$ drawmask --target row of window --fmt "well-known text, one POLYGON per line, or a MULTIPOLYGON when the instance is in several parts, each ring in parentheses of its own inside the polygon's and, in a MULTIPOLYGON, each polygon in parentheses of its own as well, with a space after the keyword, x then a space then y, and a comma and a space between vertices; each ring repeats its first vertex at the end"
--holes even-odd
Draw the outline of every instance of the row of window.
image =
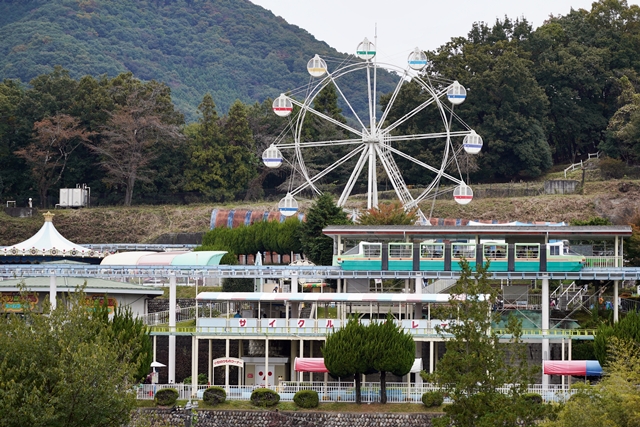
MULTIPOLYGON (((471 260, 476 258, 476 245, 472 244, 460 244, 452 243, 451 250, 452 259, 459 259, 463 258, 471 260)), ((516 259, 538 259, 540 254, 540 246, 536 244, 516 244, 515 249, 515 255, 516 259)), ((484 255, 484 259, 507 260, 507 244, 492 244, 483 246, 484 255)), ((444 259, 444 244, 420 244, 420 257, 430 259, 444 259)), ((395 259, 399 258, 410 259, 413 257, 413 244, 389 244, 389 259, 395 259)), ((363 244, 363 256, 369 258, 381 258, 381 244, 363 244)), ((560 255, 560 246, 550 246, 550 255, 560 255)))

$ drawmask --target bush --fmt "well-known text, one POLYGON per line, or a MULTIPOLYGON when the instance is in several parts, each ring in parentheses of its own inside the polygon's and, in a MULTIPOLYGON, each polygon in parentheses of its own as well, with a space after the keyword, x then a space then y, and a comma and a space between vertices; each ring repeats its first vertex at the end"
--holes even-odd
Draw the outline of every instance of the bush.
POLYGON ((608 178, 619 179, 624 177, 627 170, 627 166, 625 162, 621 160, 617 159, 610 158, 600 159, 599 164, 601 174, 604 178, 608 178))
POLYGON ((317 392, 313 390, 301 390, 295 393, 293 400, 298 407, 307 409, 314 408, 318 407, 319 403, 319 397, 317 392))
POLYGON ((275 405, 279 403, 280 398, 279 394, 272 390, 264 388, 258 388, 253 391, 250 398, 251 403, 255 406, 264 407, 270 407, 275 405))
POLYGON ((155 403, 160 406, 173 406, 176 402, 179 396, 179 394, 177 390, 173 388, 165 388, 157 391, 154 397, 155 403))
POLYGON ((422 401, 425 406, 429 408, 434 407, 438 407, 442 405, 444 401, 444 394, 438 391, 433 391, 431 392, 425 392, 422 396, 422 401))
POLYGON ((532 404, 541 404, 543 403, 543 399, 541 395, 536 393, 527 393, 523 395, 522 394, 522 399, 526 402, 532 404))
POLYGON ((213 386, 206 389, 203 394, 203 401, 208 405, 214 406, 218 404, 224 403, 226 399, 226 394, 225 390, 221 387, 217 387, 213 386))

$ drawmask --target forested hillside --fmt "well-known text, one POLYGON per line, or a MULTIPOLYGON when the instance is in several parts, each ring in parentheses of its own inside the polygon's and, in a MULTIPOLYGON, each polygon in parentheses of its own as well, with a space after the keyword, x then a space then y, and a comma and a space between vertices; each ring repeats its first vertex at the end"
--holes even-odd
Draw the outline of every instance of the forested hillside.
MULTIPOLYGON (((118 0, 0 1, 0 74, 21 79, 0 82, 0 201, 15 200, 23 207, 31 196, 36 206, 55 205, 59 189, 86 183, 91 187, 93 204, 176 204, 201 202, 230 203, 272 195, 277 199, 286 194, 290 165, 270 170, 261 161, 262 152, 274 141, 291 137, 291 119, 273 115, 270 97, 295 86, 304 89, 313 82, 306 70, 306 61, 318 52, 330 62, 330 71, 342 60, 327 45, 245 0, 126 1, 118 0)), ((640 8, 623 0, 599 0, 590 11, 580 10, 552 18, 534 31, 525 19, 475 24, 468 33, 427 54, 429 61, 423 75, 441 89, 454 78, 468 88, 467 99, 454 112, 485 139, 482 151, 477 157, 462 156, 459 160, 467 181, 473 184, 541 179, 553 166, 560 168, 598 151, 607 158, 600 163, 605 179, 638 175, 640 151, 640 8)), ((313 108, 332 120, 323 122, 308 114, 300 124, 301 142, 333 141, 349 138, 339 124, 354 121, 339 92, 353 90, 349 77, 358 78, 354 72, 336 87, 330 84, 313 100, 313 108)), ((384 95, 379 109, 391 102, 387 123, 408 116, 394 131, 406 135, 440 132, 443 120, 435 110, 413 115, 409 114, 429 97, 414 81, 403 80, 398 96, 384 95)), ((393 144, 407 156, 396 161, 406 183, 418 188, 428 183, 422 164, 440 165, 444 146, 425 141, 412 140, 393 144)), ((346 144, 331 146, 320 144, 304 159, 307 170, 317 173, 344 156, 346 144)), ((315 183, 320 191, 341 192, 353 169, 347 161, 333 169, 315 183)), ((395 84, 391 74, 378 73, 378 92, 391 93, 395 84)), ((381 175, 379 188, 392 187, 381 175)), ((357 137, 348 144, 361 144, 357 137)))
MULTIPOLYGON (((245 0, 5 0, 0 2, 0 77, 27 82, 59 65, 68 70, 73 79, 88 75, 96 77, 105 74, 110 77, 129 71, 142 80, 155 80, 166 83, 171 89, 176 106, 191 121, 195 120, 197 107, 206 93, 211 93, 221 111, 225 113, 236 99, 249 103, 275 96, 307 84, 306 62, 316 54, 341 61, 346 57, 298 27, 290 25, 270 12, 245 0)), ((360 40, 354 40, 354 50, 360 40)))

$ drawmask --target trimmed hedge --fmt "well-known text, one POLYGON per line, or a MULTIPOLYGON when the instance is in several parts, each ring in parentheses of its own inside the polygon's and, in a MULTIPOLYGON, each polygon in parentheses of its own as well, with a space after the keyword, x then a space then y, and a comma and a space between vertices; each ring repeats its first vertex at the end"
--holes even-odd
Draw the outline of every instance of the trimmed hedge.
POLYGON ((430 408, 433 407, 438 407, 442 405, 444 401, 444 396, 442 392, 436 391, 426 392, 422 395, 422 401, 425 406, 430 408))
POLYGON ((203 400, 205 404, 213 406, 226 402, 226 391, 221 387, 213 386, 206 389, 203 394, 203 400))
POLYGON ((158 390, 155 394, 154 399, 155 403, 159 406, 174 406, 179 396, 179 394, 177 390, 173 388, 165 388, 158 390))
POLYGON ((265 388, 258 388, 253 391, 250 398, 251 403, 255 406, 264 407, 268 407, 275 406, 280 400, 279 394, 272 390, 265 388))
POLYGON ((313 390, 301 390, 296 392, 293 399, 295 404, 299 407, 307 409, 314 408, 318 407, 319 403, 319 397, 317 392, 313 390))

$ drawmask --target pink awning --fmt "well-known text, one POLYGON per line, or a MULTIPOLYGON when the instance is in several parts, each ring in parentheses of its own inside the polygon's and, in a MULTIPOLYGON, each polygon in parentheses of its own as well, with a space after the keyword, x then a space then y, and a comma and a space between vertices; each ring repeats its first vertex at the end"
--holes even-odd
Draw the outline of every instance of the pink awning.
POLYGON ((329 372, 324 363, 324 358, 300 358, 296 357, 294 361, 294 370, 298 372, 313 372, 322 373, 329 372))
POLYGON ((602 370, 598 362, 599 361, 576 360, 574 361, 544 361, 544 374, 549 375, 561 375, 584 376, 597 376, 602 375, 602 370))

